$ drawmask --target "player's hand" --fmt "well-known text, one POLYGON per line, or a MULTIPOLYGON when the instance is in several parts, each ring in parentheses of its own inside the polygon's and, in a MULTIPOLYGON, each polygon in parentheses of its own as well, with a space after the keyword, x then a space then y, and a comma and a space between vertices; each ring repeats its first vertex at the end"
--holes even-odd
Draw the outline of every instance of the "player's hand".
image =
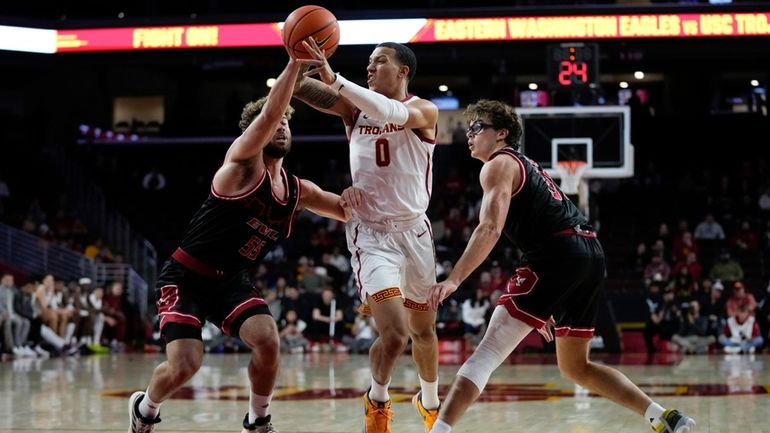
POLYGON ((347 206, 353 209, 356 209, 363 205, 366 198, 366 194, 362 189, 352 186, 347 188, 342 192, 341 197, 341 203, 343 206, 343 208, 347 206))
POLYGON ((318 74, 320 79, 327 85, 331 85, 336 80, 336 76, 331 68, 325 55, 325 50, 320 48, 312 37, 307 37, 302 43, 305 48, 312 57, 312 59, 303 60, 303 63, 311 65, 311 68, 302 75, 306 76, 310 76, 318 74))
POLYGON ((442 301, 448 297, 457 290, 459 284, 448 280, 446 280, 432 286, 429 290, 428 295, 428 304, 434 311, 438 311, 438 307, 442 302, 442 301))

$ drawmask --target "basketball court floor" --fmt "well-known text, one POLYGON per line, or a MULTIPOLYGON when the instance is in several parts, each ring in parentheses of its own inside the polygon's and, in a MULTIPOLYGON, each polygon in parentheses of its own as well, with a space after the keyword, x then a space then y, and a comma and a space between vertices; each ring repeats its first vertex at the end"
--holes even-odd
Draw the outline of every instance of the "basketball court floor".
MULTIPOLYGON (((127 398, 133 391, 144 388, 155 365, 163 359, 163 355, 122 354, 45 360, 23 359, 0 363, 0 432, 125 432, 127 428, 127 398)), ((664 405, 680 408, 695 418, 701 433, 770 433, 770 355, 711 355, 703 356, 659 355, 651 359, 642 355, 596 356, 597 360, 618 367, 664 405)), ((641 417, 576 387, 560 377, 552 355, 516 355, 495 372, 480 402, 474 405, 455 428, 454 432, 589 433, 641 433, 651 431, 641 417)), ((281 433, 316 433, 360 432, 363 412, 361 397, 369 382, 368 357, 357 355, 320 353, 301 355, 283 355, 278 388, 272 405, 274 424, 281 433)), ((238 432, 248 404, 246 365, 249 356, 242 354, 211 354, 206 356, 203 368, 189 384, 163 405, 157 432, 238 432)), ((393 432, 423 433, 421 421, 409 402, 419 381, 410 358, 403 356, 392 381, 391 395, 394 401, 393 432)), ((461 361, 450 356, 440 368, 442 399, 461 361)))

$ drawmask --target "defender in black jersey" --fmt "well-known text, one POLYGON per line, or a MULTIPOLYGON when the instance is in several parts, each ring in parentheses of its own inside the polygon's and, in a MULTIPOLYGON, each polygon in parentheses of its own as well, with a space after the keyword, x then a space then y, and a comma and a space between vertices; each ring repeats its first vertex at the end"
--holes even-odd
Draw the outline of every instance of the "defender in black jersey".
POLYGON ((485 162, 479 177, 483 193, 478 227, 474 231, 464 252, 447 279, 431 288, 430 303, 434 309, 460 285, 487 257, 503 233, 524 252, 524 264, 516 270, 494 311, 485 336, 473 354, 461 367, 431 431, 435 433, 447 433, 480 394, 491 374, 508 356, 532 329, 536 329, 548 339, 552 339, 551 326, 555 325, 557 358, 562 375, 580 385, 644 416, 656 432, 690 433, 696 423, 676 410, 667 410, 652 400, 618 370, 588 361, 589 343, 593 334, 600 293, 605 276, 605 260, 602 248, 586 219, 539 165, 517 151, 522 131, 520 120, 511 107, 498 101, 482 100, 467 107, 465 115, 469 123, 467 134, 471 156, 485 162))
POLYGON ((294 110, 288 105, 302 61, 290 60, 267 96, 245 107, 240 124, 242 133, 229 148, 223 164, 213 178, 210 195, 193 217, 180 245, 163 267, 157 283, 157 302, 162 337, 166 342, 167 361, 157 366, 146 392, 134 392, 129 401, 130 422, 129 433, 152 432, 159 420, 159 406, 197 372, 202 363, 204 348, 201 339, 201 329, 205 320, 209 320, 229 335, 238 337, 253 351, 248 370, 250 382, 250 409, 243 422, 243 431, 273 432, 269 406, 278 369, 279 339, 276 325, 264 301, 254 288, 253 275, 257 264, 277 242, 289 236, 294 215, 298 209, 305 208, 319 215, 346 221, 350 215, 347 204, 340 196, 322 190, 311 182, 287 173, 282 167, 283 157, 290 151, 291 135, 288 122, 294 110))

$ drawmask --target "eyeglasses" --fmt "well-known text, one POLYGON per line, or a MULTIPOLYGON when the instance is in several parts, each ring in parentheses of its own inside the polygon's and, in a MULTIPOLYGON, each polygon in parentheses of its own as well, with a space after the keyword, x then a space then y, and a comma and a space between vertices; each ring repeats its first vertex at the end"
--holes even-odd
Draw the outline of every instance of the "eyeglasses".
POLYGON ((466 131, 467 136, 474 136, 479 134, 486 128, 493 128, 494 126, 493 124, 489 124, 478 121, 474 122, 466 131))

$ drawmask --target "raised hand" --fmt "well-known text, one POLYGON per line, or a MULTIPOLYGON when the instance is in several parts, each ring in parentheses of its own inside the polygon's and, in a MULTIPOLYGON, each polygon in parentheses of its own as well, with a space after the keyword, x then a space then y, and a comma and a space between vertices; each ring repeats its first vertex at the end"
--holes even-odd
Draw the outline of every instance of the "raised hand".
POLYGON ((312 57, 312 59, 303 60, 303 63, 311 65, 311 68, 302 75, 306 76, 310 76, 318 74, 321 81, 328 85, 332 84, 336 80, 336 76, 331 68, 325 55, 325 50, 320 48, 312 37, 307 37, 302 43, 305 48, 312 57))

